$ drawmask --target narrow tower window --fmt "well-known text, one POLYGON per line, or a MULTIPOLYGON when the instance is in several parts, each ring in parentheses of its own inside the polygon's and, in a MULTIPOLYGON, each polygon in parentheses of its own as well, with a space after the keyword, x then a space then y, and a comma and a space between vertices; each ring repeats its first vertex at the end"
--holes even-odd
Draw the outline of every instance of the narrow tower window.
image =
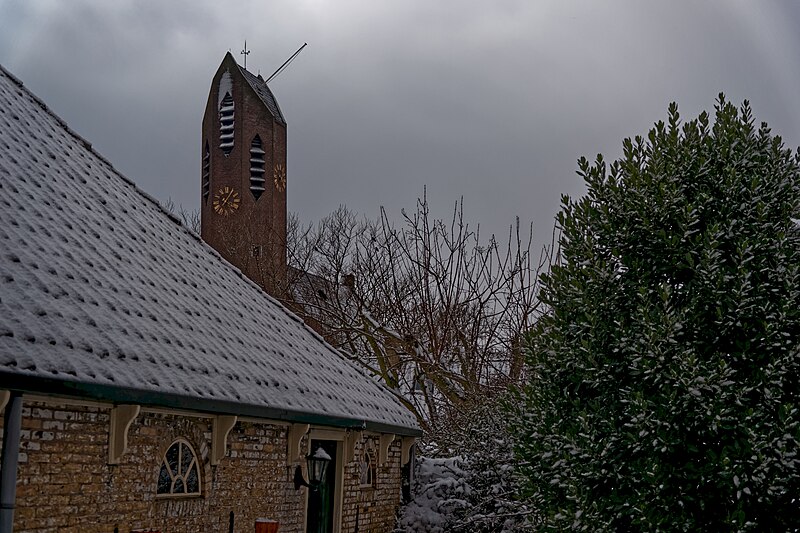
POLYGON ((226 92, 220 104, 220 147, 227 157, 232 150, 234 145, 234 104, 233 99, 229 92, 226 92))
POLYGON ((257 134, 251 143, 250 152, 250 189, 256 201, 265 190, 265 152, 262 147, 262 143, 260 138, 257 134))
POLYGON ((202 166, 202 197, 204 202, 207 202, 210 194, 210 154, 209 145, 206 141, 204 150, 202 166))

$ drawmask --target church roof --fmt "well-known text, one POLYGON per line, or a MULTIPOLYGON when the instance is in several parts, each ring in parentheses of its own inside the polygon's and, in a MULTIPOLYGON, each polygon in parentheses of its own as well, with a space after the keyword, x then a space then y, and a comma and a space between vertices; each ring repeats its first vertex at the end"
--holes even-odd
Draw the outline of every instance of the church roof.
POLYGON ((244 78, 269 110, 273 117, 282 124, 287 124, 284 117, 273 94, 264 80, 259 76, 253 74, 240 65, 236 64, 244 78))
POLYGON ((246 278, 111 165, 8 72, 0 66, 0 388, 194 410, 419 435, 417 421, 389 389, 366 376, 289 311, 246 278))

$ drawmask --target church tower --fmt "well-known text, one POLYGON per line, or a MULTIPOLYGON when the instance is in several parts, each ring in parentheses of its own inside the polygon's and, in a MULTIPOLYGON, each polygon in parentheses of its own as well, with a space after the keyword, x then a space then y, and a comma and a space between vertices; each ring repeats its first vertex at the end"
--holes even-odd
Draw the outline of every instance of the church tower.
POLYGON ((256 76, 237 64, 233 56, 228 51, 213 79, 202 124, 201 165, 201 237, 248 277, 274 296, 281 297, 286 277, 286 122, 274 96, 261 76, 256 76))

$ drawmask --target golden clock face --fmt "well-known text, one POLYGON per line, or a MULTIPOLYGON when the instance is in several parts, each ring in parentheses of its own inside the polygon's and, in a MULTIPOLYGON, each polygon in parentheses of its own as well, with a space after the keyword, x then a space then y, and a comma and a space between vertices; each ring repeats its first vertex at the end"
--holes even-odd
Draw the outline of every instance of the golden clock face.
POLYGON ((224 216, 228 216, 238 209, 240 201, 239 195, 232 187, 225 186, 216 193, 213 200, 213 208, 215 213, 224 216))
POLYGON ((284 164, 277 164, 274 169, 274 181, 276 189, 280 192, 284 191, 286 187, 286 170, 284 164))

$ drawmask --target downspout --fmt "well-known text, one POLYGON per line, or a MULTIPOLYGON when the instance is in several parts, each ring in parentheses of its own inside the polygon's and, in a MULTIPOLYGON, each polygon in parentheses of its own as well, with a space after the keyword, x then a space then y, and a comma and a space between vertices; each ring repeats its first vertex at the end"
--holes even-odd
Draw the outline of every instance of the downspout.
POLYGON ((15 503, 18 462, 20 439, 22 396, 21 392, 11 392, 8 403, 5 407, 2 452, 2 463, 0 474, 0 533, 11 533, 13 529, 13 522, 15 503))

